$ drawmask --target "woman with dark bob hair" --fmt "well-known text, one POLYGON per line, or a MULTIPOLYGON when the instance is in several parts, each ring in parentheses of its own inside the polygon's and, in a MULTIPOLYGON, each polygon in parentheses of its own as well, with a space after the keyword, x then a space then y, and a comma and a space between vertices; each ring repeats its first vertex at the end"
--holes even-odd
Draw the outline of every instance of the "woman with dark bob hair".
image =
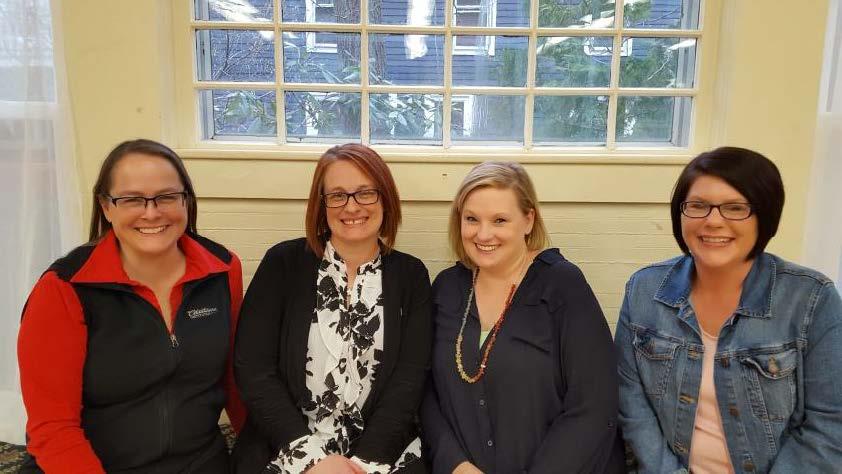
POLYGON ((842 365, 842 301, 832 282, 821 274, 763 251, 776 232, 784 203, 784 189, 779 171, 769 159, 749 149, 724 147, 699 155, 685 167, 675 186, 671 202, 672 231, 684 255, 637 271, 628 282, 615 337, 619 355, 621 429, 637 460, 639 472, 656 473, 679 472, 708 473, 747 472, 837 472, 842 463, 842 383, 837 369, 842 365))
POLYGON ((267 251, 255 274, 244 299, 235 352, 236 375, 249 415, 233 454, 237 473, 273 472, 321 474, 423 472, 416 416, 428 371, 431 340, 429 275, 421 260, 393 249, 401 216, 399 195, 388 167, 375 151, 359 143, 333 147, 321 156, 315 170, 305 217, 306 237, 279 243, 267 251))
POLYGON ((229 455, 217 422, 224 403, 236 430, 245 416, 233 385, 230 353, 242 291, 241 261, 230 251, 196 233, 197 203, 192 184, 179 156, 161 143, 142 139, 121 143, 106 157, 94 186, 90 241, 52 264, 37 282, 24 309, 18 342, 22 393, 28 414, 27 431, 29 457, 21 472, 163 472, 229 473, 229 455))

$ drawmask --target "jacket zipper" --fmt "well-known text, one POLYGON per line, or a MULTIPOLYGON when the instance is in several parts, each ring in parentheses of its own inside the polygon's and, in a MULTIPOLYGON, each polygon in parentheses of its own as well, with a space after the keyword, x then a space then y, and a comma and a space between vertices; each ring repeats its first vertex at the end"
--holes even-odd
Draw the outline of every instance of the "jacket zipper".
MULTIPOLYGON (((171 416, 169 390, 169 379, 164 384, 162 391, 162 407, 161 411, 162 425, 162 431, 161 435, 162 445, 162 456, 168 455, 171 449, 172 437, 171 416)), ((161 315, 158 319, 162 328, 167 336, 169 341, 171 358, 174 366, 177 364, 177 351, 179 347, 179 342, 177 337, 174 332, 175 330, 175 320, 173 324, 172 332, 168 329, 161 315)))

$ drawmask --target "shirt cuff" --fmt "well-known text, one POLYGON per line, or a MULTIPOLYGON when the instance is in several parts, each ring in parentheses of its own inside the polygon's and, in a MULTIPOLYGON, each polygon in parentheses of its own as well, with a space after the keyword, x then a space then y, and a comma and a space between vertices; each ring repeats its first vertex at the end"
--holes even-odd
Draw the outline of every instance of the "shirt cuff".
POLYGON ((300 474, 311 468, 317 463, 329 455, 326 451, 323 442, 317 437, 310 435, 305 435, 291 442, 285 447, 281 449, 278 456, 267 465, 266 470, 272 473, 291 474, 300 474))

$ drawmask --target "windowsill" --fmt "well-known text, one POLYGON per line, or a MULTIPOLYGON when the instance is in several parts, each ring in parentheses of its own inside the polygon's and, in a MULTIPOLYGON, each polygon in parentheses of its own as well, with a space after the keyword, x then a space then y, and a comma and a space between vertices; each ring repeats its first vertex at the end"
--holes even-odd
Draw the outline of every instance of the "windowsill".
MULTIPOLYGON (((520 147, 498 147, 459 145, 446 149, 439 146, 414 146, 374 145, 374 147, 388 162, 415 163, 478 163, 492 159, 508 160, 538 164, 547 164, 638 165, 685 165, 697 154, 686 147, 657 148, 653 147, 626 148, 610 151, 603 147, 585 147, 562 150, 550 147, 536 147, 528 151, 520 147)), ((260 143, 248 144, 228 142, 214 142, 204 141, 194 148, 181 148, 176 150, 182 158, 189 159, 296 161, 313 161, 334 144, 308 144, 300 143, 279 145, 272 143, 260 143)))

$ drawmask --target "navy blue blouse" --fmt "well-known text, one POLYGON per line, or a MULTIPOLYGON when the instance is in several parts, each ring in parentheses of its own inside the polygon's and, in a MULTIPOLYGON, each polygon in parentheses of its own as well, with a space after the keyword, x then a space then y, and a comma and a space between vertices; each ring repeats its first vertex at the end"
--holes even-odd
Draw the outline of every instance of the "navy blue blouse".
MULTIPOLYGON (((435 331, 432 366, 433 381, 422 408, 424 440, 433 464, 433 472, 450 474, 460 462, 469 461, 486 473, 622 472, 624 467, 621 441, 617 430, 618 390, 615 354, 610 332, 596 298, 580 270, 562 257, 557 249, 549 249, 540 253, 531 265, 518 289, 490 355, 484 377, 474 385, 464 382, 457 373, 454 355, 456 340, 471 284, 471 271, 460 263, 440 273, 433 284, 435 331)), ((475 374, 486 342, 479 348, 480 325, 476 304, 472 303, 464 332, 463 365, 468 373, 475 374)))

